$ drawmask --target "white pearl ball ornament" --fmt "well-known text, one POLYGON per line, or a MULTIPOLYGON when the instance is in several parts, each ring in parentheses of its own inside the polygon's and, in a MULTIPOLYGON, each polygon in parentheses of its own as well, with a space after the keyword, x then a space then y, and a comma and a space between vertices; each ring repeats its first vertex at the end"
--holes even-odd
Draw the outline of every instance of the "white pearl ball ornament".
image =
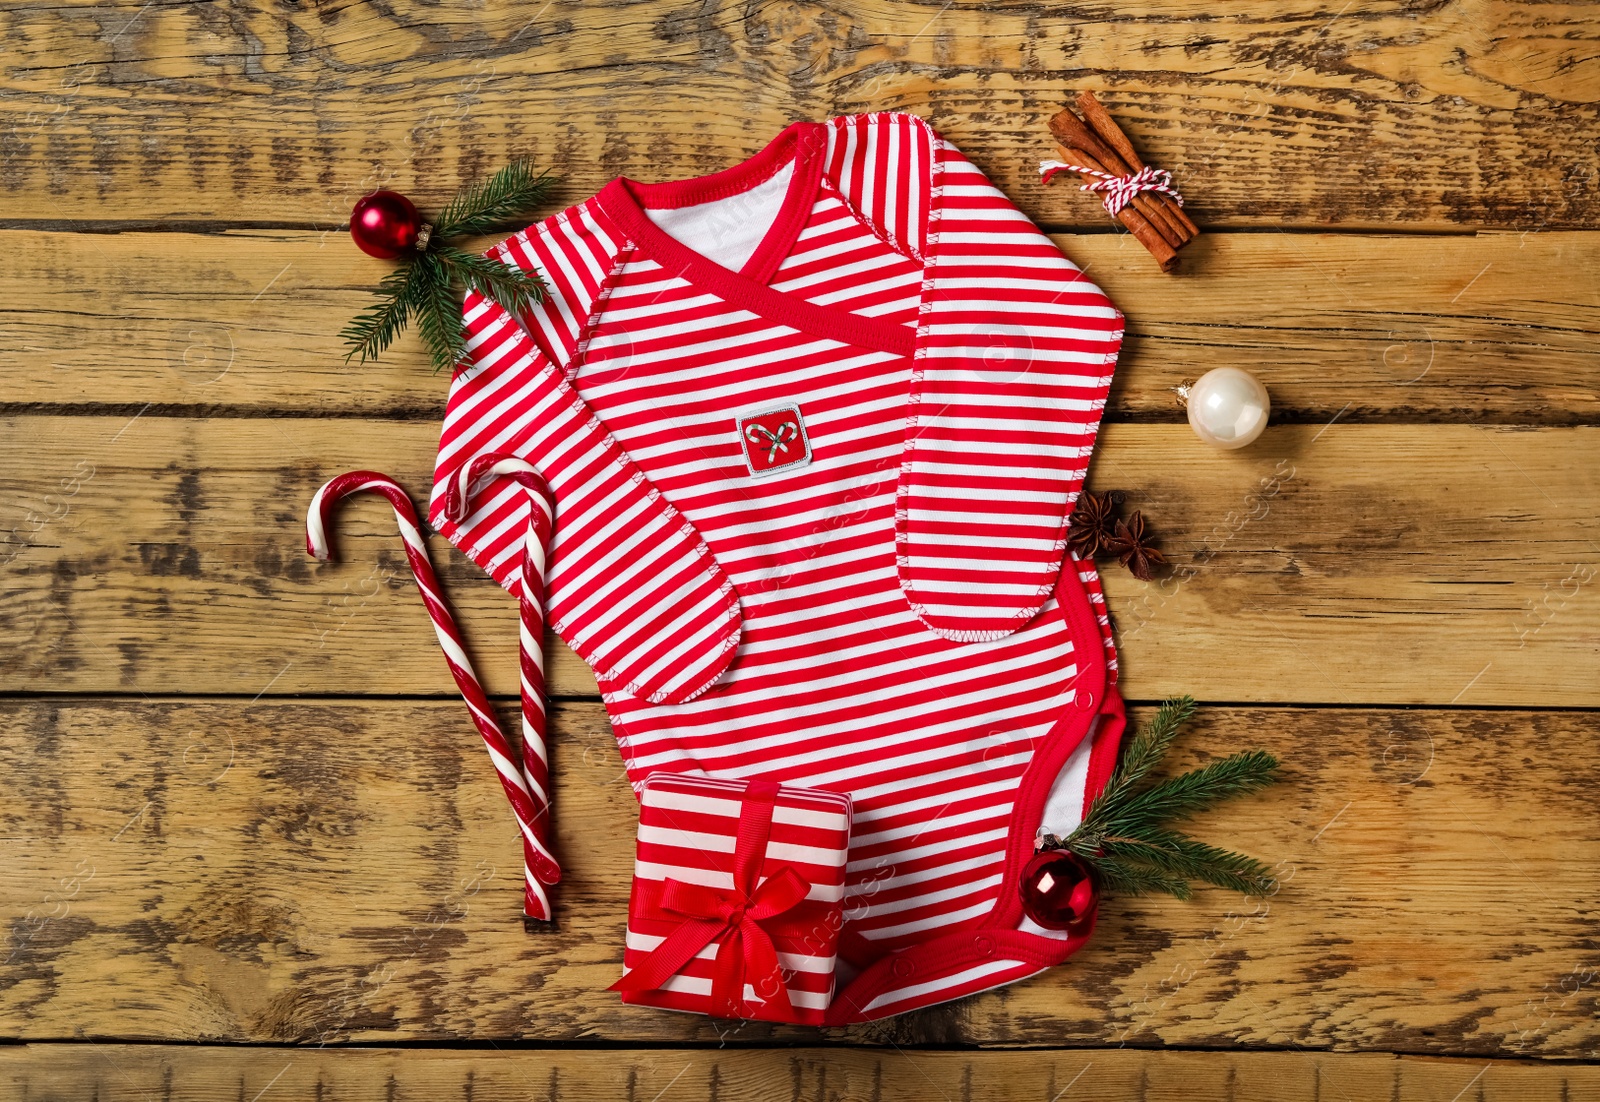
POLYGON ((1197 381, 1179 391, 1186 402, 1189 425, 1200 439, 1219 448, 1229 450, 1245 447, 1257 439, 1267 425, 1270 413, 1270 399, 1266 388, 1250 373, 1238 368, 1222 367, 1208 372, 1197 381))

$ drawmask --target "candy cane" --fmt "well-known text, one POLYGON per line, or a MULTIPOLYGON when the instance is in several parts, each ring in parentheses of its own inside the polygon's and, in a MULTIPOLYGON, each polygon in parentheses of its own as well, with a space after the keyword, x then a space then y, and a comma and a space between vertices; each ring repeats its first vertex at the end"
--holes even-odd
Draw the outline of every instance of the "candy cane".
POLYGON ((752 424, 746 427, 746 439, 758 446, 766 446, 768 450, 768 462, 774 462, 779 451, 788 452, 788 442, 797 439, 798 431, 794 422, 786 421, 781 424, 775 432, 762 425, 752 424), (765 437, 765 445, 760 437, 765 437))
MULTIPOLYGON (((547 548, 552 536, 554 515, 551 495, 545 480, 532 464, 514 455, 495 453, 480 455, 459 468, 446 493, 445 514, 459 523, 471 512, 471 504, 495 477, 508 477, 526 490, 529 498, 529 530, 525 539, 521 575, 519 648, 521 676, 522 721, 525 773, 536 800, 547 810, 550 804, 543 644, 544 630, 544 584, 547 548)), ((547 821, 547 814, 537 822, 547 821)))
MULTIPOLYGON (((525 912, 532 918, 549 919, 552 911, 545 887, 560 880, 560 868, 543 840, 542 824, 549 801, 534 796, 535 789, 499 724, 462 643, 451 608, 442 593, 421 534, 415 509, 407 493, 392 479, 377 472, 359 471, 338 476, 317 490, 307 515, 307 551, 318 561, 330 561, 331 553, 327 526, 333 510, 344 498, 367 491, 385 496, 393 509, 414 577, 428 611, 448 665, 484 742, 518 822, 524 842, 525 876, 525 912)), ((543 794, 547 781, 541 780, 537 790, 543 794)))

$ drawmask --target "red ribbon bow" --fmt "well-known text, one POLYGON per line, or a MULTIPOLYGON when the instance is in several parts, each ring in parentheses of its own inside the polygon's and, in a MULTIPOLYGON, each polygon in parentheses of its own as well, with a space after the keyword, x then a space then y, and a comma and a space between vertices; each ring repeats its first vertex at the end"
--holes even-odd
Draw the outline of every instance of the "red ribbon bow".
POLYGON ((718 941, 712 980, 712 1014, 728 1017, 744 1017, 744 986, 749 983, 763 1001, 781 996, 786 989, 772 936, 762 924, 800 905, 812 886, 790 865, 757 885, 769 834, 777 784, 751 781, 742 810, 735 853, 734 886, 727 890, 666 878, 655 902, 658 909, 684 918, 685 922, 610 988, 616 991, 657 990, 709 944, 718 941))

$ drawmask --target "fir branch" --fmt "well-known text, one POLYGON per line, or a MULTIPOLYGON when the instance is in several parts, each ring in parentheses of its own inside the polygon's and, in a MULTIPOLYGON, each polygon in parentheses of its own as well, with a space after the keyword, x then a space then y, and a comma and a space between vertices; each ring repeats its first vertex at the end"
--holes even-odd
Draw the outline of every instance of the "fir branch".
POLYGON ((1182 726, 1192 716, 1196 706, 1193 697, 1185 695, 1165 701, 1152 719, 1140 727, 1123 752, 1121 759, 1106 786, 1092 804, 1079 829, 1086 834, 1095 835, 1104 834, 1109 828, 1111 816, 1129 797, 1135 785, 1147 775, 1167 752, 1182 726))
POLYGON ((454 275, 459 277, 468 289, 477 291, 516 316, 543 299, 545 288, 537 272, 526 271, 488 256, 468 252, 449 246, 441 246, 436 253, 454 275))
POLYGON ((464 284, 516 315, 543 299, 544 287, 537 274, 445 244, 446 236, 489 233, 509 222, 522 227, 524 212, 542 203, 557 180, 547 173, 536 173, 529 162, 519 159, 480 185, 460 191, 435 221, 425 250, 408 252, 401 265, 380 281, 377 302, 362 311, 341 333, 348 345, 347 358, 376 359, 403 332, 413 315, 437 369, 459 365, 466 357, 458 286, 464 284))
POLYGON ((453 368, 464 361, 467 355, 460 304, 455 295, 450 271, 442 260, 430 252, 418 256, 413 265, 415 277, 421 285, 418 324, 419 331, 431 354, 436 371, 448 367, 453 368))
POLYGON ((1182 727, 1193 715, 1196 705, 1192 697, 1186 695, 1165 701, 1151 720, 1139 728, 1126 750, 1102 796, 1108 804, 1118 801, 1149 773, 1166 753, 1182 727))
POLYGON ((484 234, 504 227, 505 222, 517 219, 524 211, 543 202, 556 179, 548 173, 536 174, 528 160, 519 160, 503 168, 483 184, 460 193, 441 211, 433 232, 439 237, 484 234))
POLYGON ((1263 750, 1249 750, 1210 763, 1203 767, 1160 782, 1130 797, 1117 808, 1104 827, 1111 834, 1119 827, 1185 818, 1220 801, 1259 790, 1273 783, 1278 763, 1274 756, 1263 750))
POLYGON ((406 327, 410 315, 420 305, 422 288, 420 282, 412 278, 411 266, 403 266, 391 272, 380 282, 377 292, 379 300, 361 312, 341 333, 347 344, 346 363, 351 358, 359 356, 362 364, 370 359, 374 360, 387 349, 406 327))
POLYGON ((1094 870, 1102 879, 1107 888, 1131 895, 1141 895, 1161 893, 1169 894, 1186 901, 1192 893, 1189 884, 1181 878, 1167 875, 1145 866, 1130 864, 1113 858, 1099 857, 1094 862, 1094 870))
POLYGON ((1276 883, 1268 867, 1252 857, 1209 845, 1174 831, 1154 830, 1142 837, 1110 836, 1103 839, 1103 853, 1109 858, 1139 863, 1168 876, 1185 880, 1198 880, 1247 895, 1266 895, 1276 883))
POLYGON ((1185 818, 1219 801, 1266 787, 1276 780, 1277 759, 1260 749, 1242 752, 1181 775, 1139 787, 1170 748, 1182 724, 1194 714, 1194 699, 1182 696, 1165 702, 1128 744, 1107 785, 1073 833, 1060 844, 1088 862, 1108 887, 1137 894, 1159 891, 1188 899, 1191 879, 1254 895, 1266 894, 1276 884, 1268 867, 1254 858, 1200 842, 1164 825, 1168 820, 1185 818))

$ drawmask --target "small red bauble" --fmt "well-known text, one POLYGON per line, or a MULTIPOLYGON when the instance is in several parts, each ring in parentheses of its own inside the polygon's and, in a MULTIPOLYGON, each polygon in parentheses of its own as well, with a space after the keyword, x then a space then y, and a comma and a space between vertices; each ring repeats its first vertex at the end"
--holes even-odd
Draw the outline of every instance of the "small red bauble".
POLYGON ((1097 889, 1089 866, 1077 855, 1067 850, 1047 849, 1036 853, 1025 866, 1021 878, 1020 891, 1025 914, 1041 927, 1078 934, 1086 930, 1094 912, 1097 900, 1097 889))
POLYGON ((352 211, 350 226, 351 235, 358 247, 371 256, 384 259, 397 259, 415 246, 422 226, 422 219, 414 205, 404 196, 396 192, 381 190, 367 195, 358 200, 352 211))

